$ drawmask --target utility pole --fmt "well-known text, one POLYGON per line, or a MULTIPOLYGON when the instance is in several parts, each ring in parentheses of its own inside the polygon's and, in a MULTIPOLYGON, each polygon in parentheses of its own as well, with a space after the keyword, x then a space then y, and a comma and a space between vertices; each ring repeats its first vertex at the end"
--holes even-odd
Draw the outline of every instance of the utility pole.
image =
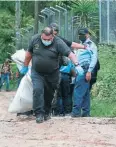
POLYGON ((34 30, 34 34, 37 34, 39 29, 38 26, 39 17, 38 19, 39 10, 39 1, 37 0, 35 0, 35 17, 34 30))
POLYGON ((15 15, 16 20, 15 18, 15 23, 16 37, 16 50, 20 49, 19 48, 20 34, 20 0, 16 0, 15 7, 15 12, 16 10, 15 15))

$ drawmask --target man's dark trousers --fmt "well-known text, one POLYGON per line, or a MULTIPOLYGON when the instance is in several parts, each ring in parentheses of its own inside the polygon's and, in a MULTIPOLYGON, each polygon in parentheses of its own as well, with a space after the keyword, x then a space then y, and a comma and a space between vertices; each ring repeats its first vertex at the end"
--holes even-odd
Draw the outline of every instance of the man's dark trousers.
POLYGON ((70 84, 71 80, 69 79, 71 79, 69 74, 67 73, 61 73, 61 79, 59 91, 58 100, 58 107, 59 105, 58 109, 59 113, 61 113, 65 114, 67 110, 66 109, 67 104, 69 96, 70 96, 70 84), (62 102, 60 105, 60 100, 62 102))
POLYGON ((39 73, 32 69, 31 74, 33 86, 33 108, 35 115, 41 114, 45 115, 43 114, 49 114, 51 109, 51 103, 53 99, 55 90, 57 87, 58 82, 59 78, 59 71, 56 71, 50 74, 47 74, 39 73))

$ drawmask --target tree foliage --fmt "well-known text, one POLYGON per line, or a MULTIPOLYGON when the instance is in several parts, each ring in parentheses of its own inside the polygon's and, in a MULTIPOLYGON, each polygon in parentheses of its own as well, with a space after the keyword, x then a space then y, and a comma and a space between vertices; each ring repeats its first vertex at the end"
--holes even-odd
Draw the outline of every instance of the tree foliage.
MULTIPOLYGON (((15 37, 15 1, 10 2, 8 1, 1 1, 0 4, 0 53, 2 56, 0 58, 0 63, 4 62, 5 58, 9 58, 11 56, 7 53, 11 53, 11 55, 14 51, 14 47, 13 47, 15 43, 15 40, 12 39, 12 37, 15 37)), ((33 14, 25 12, 24 12, 22 8, 21 10, 21 27, 25 27, 28 25, 26 24, 31 24, 33 23, 33 19, 32 16, 31 16, 33 14), (31 14, 31 15, 28 15, 30 14, 31 14)), ((25 10, 26 6, 26 2, 25 5, 21 8, 25 7, 24 8, 25 10)))

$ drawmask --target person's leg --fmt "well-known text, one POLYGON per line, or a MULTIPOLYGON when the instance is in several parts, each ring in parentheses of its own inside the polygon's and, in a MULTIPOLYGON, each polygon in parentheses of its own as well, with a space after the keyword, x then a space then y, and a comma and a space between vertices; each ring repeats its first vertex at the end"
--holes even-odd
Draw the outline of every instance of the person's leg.
POLYGON ((33 110, 35 114, 36 118, 36 122, 39 123, 43 122, 44 118, 44 112, 45 114, 44 105, 44 80, 43 76, 39 75, 36 71, 32 70, 31 75, 33 86, 33 110))
POLYGON ((1 76, 0 78, 0 92, 1 90, 2 85, 1 80, 1 76))
POLYGON ((57 114, 58 116, 58 89, 56 89, 54 95, 54 97, 52 101, 51 107, 51 111, 52 115, 56 116, 57 114))
POLYGON ((65 116, 66 111, 67 113, 67 108, 68 100, 70 92, 70 76, 68 75, 63 75, 66 77, 62 78, 62 97, 63 111, 64 109, 63 113, 65 116))
POLYGON ((54 97, 55 88, 57 84, 56 82, 56 84, 50 83, 46 83, 45 86, 46 84, 48 85, 44 87, 44 95, 45 109, 45 115, 47 116, 48 115, 49 117, 51 110, 51 104, 54 97), (49 86, 49 87, 48 88, 48 86, 49 86))
POLYGON ((90 115, 90 95, 89 84, 88 82, 88 87, 84 97, 83 99, 82 106, 82 117, 89 117, 90 115))
POLYGON ((80 77, 82 78, 78 77, 76 79, 74 90, 73 97, 73 102, 72 115, 71 113, 72 117, 80 117, 81 115, 81 110, 83 99, 84 96, 87 90, 88 84, 85 80, 85 76, 80 77))
POLYGON ((75 84, 70 84, 70 111, 71 113, 73 102, 72 101, 73 97, 73 93, 75 84))
POLYGON ((58 115, 62 114, 63 110, 62 99, 62 93, 61 88, 62 90, 61 84, 62 86, 62 81, 60 81, 60 83, 58 91, 57 105, 57 111, 58 115))
POLYGON ((55 90, 57 89, 59 81, 59 72, 57 72, 50 75, 46 76, 45 77, 45 85, 44 83, 45 87, 44 95, 46 96, 44 96, 45 104, 45 112, 48 116, 50 114, 51 110, 51 104, 54 97, 55 90))
MULTIPOLYGON (((53 115, 57 116, 59 113, 60 112, 59 105, 60 100, 59 100, 61 96, 60 84, 61 80, 61 76, 59 76, 59 82, 58 80, 57 88, 56 88, 54 93, 54 97, 52 101, 52 111, 53 115)), ((60 74, 60 73, 59 72, 59 74, 60 74)))
POLYGON ((1 74, 1 79, 0 88, 1 90, 4 82, 5 82, 5 78, 4 74, 1 74))
POLYGON ((9 91, 9 74, 7 74, 5 75, 6 87, 6 91, 9 91))
POLYGON ((91 90, 93 85, 96 83, 97 79, 97 71, 94 70, 92 73, 90 83, 89 89, 91 90))

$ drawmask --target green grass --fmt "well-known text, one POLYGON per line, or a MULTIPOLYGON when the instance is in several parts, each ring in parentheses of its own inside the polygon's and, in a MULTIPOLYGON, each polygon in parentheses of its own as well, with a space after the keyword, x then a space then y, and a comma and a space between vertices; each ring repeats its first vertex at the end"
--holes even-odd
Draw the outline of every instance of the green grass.
POLYGON ((116 48, 114 48, 106 46, 100 46, 99 49, 99 57, 101 68, 98 75, 98 79, 96 84, 94 86, 92 90, 92 94, 91 107, 91 112, 92 116, 105 117, 116 117, 116 48))
POLYGON ((116 117, 116 100, 115 102, 108 100, 110 101, 102 100, 93 99, 91 103, 92 103, 91 112, 91 116, 98 117, 116 117))

